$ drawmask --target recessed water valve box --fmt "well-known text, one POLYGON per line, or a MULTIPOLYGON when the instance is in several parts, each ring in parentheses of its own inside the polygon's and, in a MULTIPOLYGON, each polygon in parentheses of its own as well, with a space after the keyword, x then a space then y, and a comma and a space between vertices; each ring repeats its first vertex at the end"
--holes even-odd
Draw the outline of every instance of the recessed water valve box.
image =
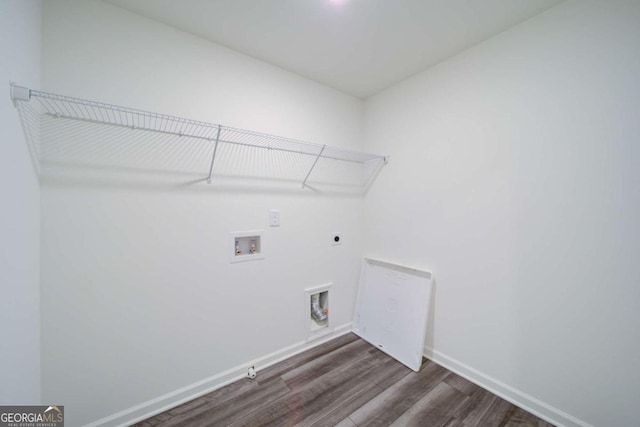
POLYGON ((264 248, 262 230, 255 231, 235 232, 230 233, 230 239, 231 245, 229 250, 230 254, 230 262, 232 263, 244 261, 255 260, 264 258, 264 248))
POLYGON ((305 323, 309 324, 309 336, 308 340, 312 340, 333 332, 331 324, 332 315, 330 311, 330 291, 333 283, 331 283, 313 288, 305 289, 305 323))

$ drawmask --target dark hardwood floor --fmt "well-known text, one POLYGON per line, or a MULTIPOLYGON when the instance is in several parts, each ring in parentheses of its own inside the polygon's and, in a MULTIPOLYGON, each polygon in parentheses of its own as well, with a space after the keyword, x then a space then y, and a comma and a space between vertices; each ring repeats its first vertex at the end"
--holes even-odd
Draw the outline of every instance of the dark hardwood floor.
POLYGON ((258 372, 256 380, 244 379, 136 424, 140 427, 211 426, 422 426, 430 427, 449 426, 552 426, 546 422, 498 397, 427 359, 417 374, 351 333, 258 372))

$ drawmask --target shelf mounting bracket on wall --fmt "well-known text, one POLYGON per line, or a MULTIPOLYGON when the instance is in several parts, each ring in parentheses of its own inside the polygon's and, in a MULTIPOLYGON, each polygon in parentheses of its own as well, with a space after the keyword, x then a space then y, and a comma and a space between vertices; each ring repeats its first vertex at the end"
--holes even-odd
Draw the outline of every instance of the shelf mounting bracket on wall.
POLYGON ((218 126, 215 143, 211 161, 209 173, 207 180, 208 184, 211 184, 212 180, 212 175, 214 163, 218 146, 220 135, 221 127, 219 124, 218 126))
POLYGON ((302 183, 302 188, 304 188, 309 177, 312 172, 325 149, 327 145, 323 145, 319 153, 312 164, 310 169, 304 179, 302 183))

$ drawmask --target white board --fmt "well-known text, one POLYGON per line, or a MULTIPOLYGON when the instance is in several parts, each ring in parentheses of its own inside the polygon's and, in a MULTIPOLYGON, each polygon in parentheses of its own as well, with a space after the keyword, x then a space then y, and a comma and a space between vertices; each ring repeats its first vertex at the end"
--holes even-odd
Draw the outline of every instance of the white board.
POLYGON ((421 367, 432 289, 432 276, 430 272, 410 268, 382 261, 364 258, 353 325, 354 333, 417 372, 421 367))

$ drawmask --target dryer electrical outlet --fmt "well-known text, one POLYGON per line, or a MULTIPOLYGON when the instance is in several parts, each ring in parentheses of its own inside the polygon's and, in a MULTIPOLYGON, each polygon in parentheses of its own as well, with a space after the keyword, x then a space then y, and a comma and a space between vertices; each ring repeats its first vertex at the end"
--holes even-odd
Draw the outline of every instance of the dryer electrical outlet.
POLYGON ((331 233, 331 245, 335 246, 340 245, 342 245, 343 241, 342 232, 335 232, 331 233))

